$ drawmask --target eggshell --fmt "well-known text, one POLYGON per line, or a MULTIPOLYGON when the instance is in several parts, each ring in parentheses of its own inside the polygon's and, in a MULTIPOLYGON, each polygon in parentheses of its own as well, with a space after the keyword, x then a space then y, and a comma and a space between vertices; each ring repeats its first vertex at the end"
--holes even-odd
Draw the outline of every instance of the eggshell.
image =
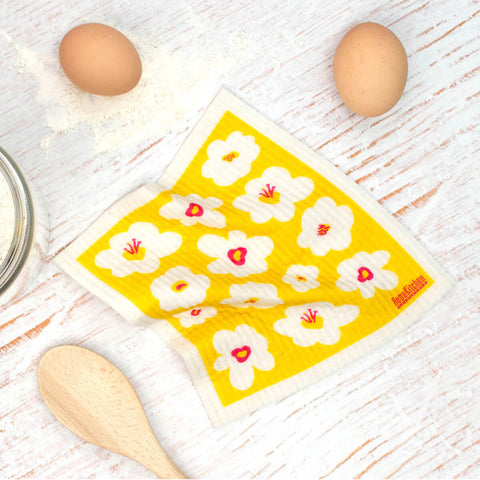
POLYGON ((125 93, 135 87, 141 78, 142 70, 141 60, 137 51, 129 39, 117 30, 109 26, 97 23, 89 23, 75 27, 66 34, 61 42, 59 50, 60 64, 67 77, 80 88, 93 94, 111 96, 125 93))
POLYGON ((403 46, 399 39, 387 28, 376 23, 369 22, 360 24, 349 30, 340 42, 335 53, 333 65, 334 78, 337 89, 345 104, 353 111, 363 116, 370 117, 381 115, 391 109, 399 100, 404 90, 407 78, 408 66, 407 57, 403 46))

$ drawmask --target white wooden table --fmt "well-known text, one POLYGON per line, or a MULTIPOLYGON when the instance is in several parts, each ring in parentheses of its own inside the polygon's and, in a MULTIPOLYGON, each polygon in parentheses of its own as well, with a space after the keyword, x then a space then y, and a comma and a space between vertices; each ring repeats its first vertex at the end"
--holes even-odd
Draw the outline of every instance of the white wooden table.
MULTIPOLYGON (((477 0, 397 1, 253 1, 117 1, 111 0, 0 2, 0 47, 2 55, 0 82, 0 144, 17 160, 30 180, 42 190, 50 216, 51 242, 45 265, 32 290, 10 305, 0 307, 0 478, 153 478, 151 474, 133 462, 80 441, 53 419, 41 400, 36 383, 36 363, 46 349, 66 342, 86 346, 106 356, 123 370, 139 393, 158 438, 179 467, 192 477, 229 478, 480 478, 480 302, 479 298, 480 184, 480 5, 477 0), (146 182, 155 181, 222 84, 315 150, 321 152, 366 189, 422 241, 458 283, 456 289, 412 327, 379 350, 308 389, 217 430, 212 428, 180 357, 147 330, 131 326, 60 271, 52 259, 115 199, 146 182), (186 113, 170 120, 167 131, 162 125, 134 141, 123 139, 103 153, 94 152, 93 133, 88 123, 55 135, 48 151, 42 141, 52 135, 47 119, 49 108, 38 97, 37 77, 19 60, 26 47, 41 62, 42 56, 55 56, 61 36, 73 26, 90 20, 110 24, 174 55, 181 55, 196 68, 221 53, 230 67, 210 72, 186 113), (372 20, 390 27, 403 42, 409 57, 409 77, 405 93, 393 111, 373 120, 351 114, 337 95, 332 78, 332 59, 337 42, 352 25, 372 20)), ((168 67, 157 75, 169 75, 168 67)))

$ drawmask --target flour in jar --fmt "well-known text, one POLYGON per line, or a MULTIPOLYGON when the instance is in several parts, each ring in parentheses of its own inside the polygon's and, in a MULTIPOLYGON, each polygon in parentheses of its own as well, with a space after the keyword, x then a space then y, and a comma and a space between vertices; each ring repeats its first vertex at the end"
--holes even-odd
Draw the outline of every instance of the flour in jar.
POLYGON ((12 194, 9 186, 4 176, 0 172, 0 264, 2 263, 7 254, 13 239, 15 218, 15 211, 12 194))

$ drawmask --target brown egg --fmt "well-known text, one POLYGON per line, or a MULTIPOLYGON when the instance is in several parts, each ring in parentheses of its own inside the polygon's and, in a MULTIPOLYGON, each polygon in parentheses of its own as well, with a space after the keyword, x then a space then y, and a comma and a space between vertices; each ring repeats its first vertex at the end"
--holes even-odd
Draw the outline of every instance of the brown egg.
POLYGON ((60 64, 67 77, 78 87, 93 94, 111 96, 125 93, 135 87, 139 81, 142 73, 141 61, 137 51, 129 39, 117 30, 109 26, 96 23, 89 23, 75 27, 66 34, 61 42, 59 50, 60 64))
POLYGON ((348 31, 339 44, 335 53, 333 65, 334 78, 337 89, 342 99, 350 109, 358 114, 368 117, 372 117, 384 114, 397 103, 403 92, 406 83, 408 68, 407 57, 402 44, 395 34, 385 27, 376 23, 361 23, 348 31))

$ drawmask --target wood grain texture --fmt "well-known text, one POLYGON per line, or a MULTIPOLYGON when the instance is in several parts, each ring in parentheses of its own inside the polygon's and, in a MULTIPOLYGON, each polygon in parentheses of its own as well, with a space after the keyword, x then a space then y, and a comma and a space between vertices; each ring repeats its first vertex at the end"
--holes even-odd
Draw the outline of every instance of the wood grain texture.
POLYGON ((109 358, 124 372, 140 396, 157 437, 173 461, 190 477, 231 478, 476 478, 480 476, 480 321, 480 204, 480 156, 480 8, 477 0, 393 1, 239 1, 139 2, 41 0, 37 2, 1 2, 0 32, 41 55, 55 55, 62 35, 77 23, 98 20, 165 46, 173 53, 193 53, 209 58, 221 49, 226 58, 237 58, 236 49, 246 42, 249 52, 235 68, 211 78, 189 113, 165 134, 135 144, 125 143, 100 155, 92 154, 92 134, 86 124, 56 137, 47 156, 39 146, 48 133, 45 106, 38 98, 36 79, 19 64, 18 51, 0 35, 3 60, 0 81, 1 119, 0 144, 17 160, 30 180, 42 191, 50 214, 51 240, 47 262, 30 292, 0 310, 0 478, 147 478, 150 473, 130 460, 84 443, 57 423, 42 403, 35 377, 38 360, 47 349, 66 342, 85 346, 109 358), (457 281, 457 288, 413 326, 379 350, 309 388, 220 429, 213 430, 180 357, 146 329, 132 327, 61 272, 52 259, 117 198, 144 183, 156 180, 222 84, 309 146, 323 154, 358 183, 411 230, 457 281), (367 19, 390 27, 404 44, 410 62, 406 90, 395 109, 378 118, 364 119, 347 110, 336 93, 331 68, 336 45, 350 27, 367 19))

